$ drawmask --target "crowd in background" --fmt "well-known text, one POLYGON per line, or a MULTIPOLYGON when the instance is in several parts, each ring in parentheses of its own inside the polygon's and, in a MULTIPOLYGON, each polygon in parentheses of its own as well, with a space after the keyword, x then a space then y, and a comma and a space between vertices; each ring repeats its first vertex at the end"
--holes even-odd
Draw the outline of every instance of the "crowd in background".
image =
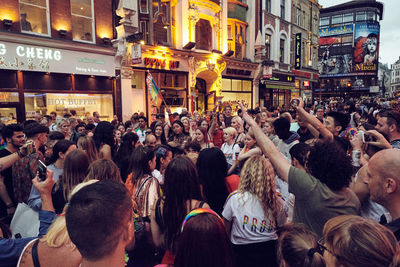
POLYGON ((20 124, 1 125, 0 174, 0 266, 262 266, 400 266, 400 129, 400 114, 397 100, 375 99, 335 99, 305 104, 301 98, 294 98, 288 107, 248 109, 245 104, 217 103, 212 111, 190 113, 184 108, 180 114, 167 108, 165 114, 157 114, 152 122, 142 113, 134 113, 129 121, 120 122, 117 116, 110 122, 100 120, 100 115, 96 112, 82 120, 73 112, 60 116, 55 112, 43 116, 38 112, 33 120, 27 120, 20 124))

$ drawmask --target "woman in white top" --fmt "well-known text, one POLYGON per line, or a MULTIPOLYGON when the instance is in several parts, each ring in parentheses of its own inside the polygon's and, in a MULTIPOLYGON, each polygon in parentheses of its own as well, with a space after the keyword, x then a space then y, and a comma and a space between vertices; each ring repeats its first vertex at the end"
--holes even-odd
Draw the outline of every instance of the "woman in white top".
POLYGON ((224 139, 225 143, 221 146, 221 149, 225 156, 228 164, 228 175, 233 173, 232 172, 235 170, 236 164, 237 159, 240 152, 240 148, 238 144, 236 143, 235 142, 237 135, 237 131, 232 127, 228 127, 223 130, 224 134, 224 139))
POLYGON ((285 203, 276 191, 273 167, 267 159, 260 155, 253 155, 245 164, 241 172, 238 190, 232 193, 228 198, 226 202, 222 213, 227 230, 234 248, 237 261, 237 266, 278 266, 276 262, 275 249, 277 237, 277 228, 283 225, 286 221, 285 203))

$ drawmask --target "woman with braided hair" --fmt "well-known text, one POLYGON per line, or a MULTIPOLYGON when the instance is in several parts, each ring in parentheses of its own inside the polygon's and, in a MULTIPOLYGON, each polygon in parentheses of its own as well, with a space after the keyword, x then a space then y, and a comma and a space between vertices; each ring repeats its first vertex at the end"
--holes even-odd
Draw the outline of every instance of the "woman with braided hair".
POLYGON ((222 213, 226 227, 233 245, 237 262, 237 266, 277 266, 275 251, 277 237, 277 228, 281 226, 286 222, 287 216, 284 201, 276 192, 275 181, 275 175, 271 163, 267 159, 260 155, 254 155, 245 163, 241 171, 238 189, 229 196, 226 202, 222 213))

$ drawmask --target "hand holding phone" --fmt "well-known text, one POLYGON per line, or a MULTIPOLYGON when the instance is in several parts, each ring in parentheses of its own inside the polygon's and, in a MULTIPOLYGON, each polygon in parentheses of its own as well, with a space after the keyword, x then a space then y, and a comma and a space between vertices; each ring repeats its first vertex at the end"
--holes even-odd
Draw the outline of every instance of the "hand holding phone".
POLYGON ((45 164, 40 160, 39 159, 38 168, 38 177, 40 181, 42 181, 46 180, 47 172, 47 168, 45 164))

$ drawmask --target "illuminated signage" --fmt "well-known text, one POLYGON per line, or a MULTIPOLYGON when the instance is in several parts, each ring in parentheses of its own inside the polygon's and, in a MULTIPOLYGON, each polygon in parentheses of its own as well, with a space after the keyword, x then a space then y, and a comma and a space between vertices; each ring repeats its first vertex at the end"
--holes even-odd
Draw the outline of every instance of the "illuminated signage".
POLYGON ((310 85, 310 81, 304 81, 303 83, 304 87, 309 87, 310 85))
POLYGON ((333 27, 327 28, 323 28, 319 30, 320 37, 330 36, 335 35, 341 35, 346 34, 353 33, 353 26, 352 24, 350 25, 346 25, 333 27))
POLYGON ((297 33, 295 37, 295 69, 300 69, 301 67, 301 33, 297 33))
POLYGON ((174 69, 178 69, 181 62, 177 61, 170 60, 166 59, 154 58, 145 57, 147 58, 144 58, 144 65, 147 67, 155 68, 159 68, 166 69, 164 68, 174 69))
POLYGON ((8 69, 26 71, 32 71, 79 74, 107 76, 115 76, 115 65, 113 56, 99 55, 100 54, 79 52, 68 50, 51 48, 6 42, 0 42, 0 69, 8 69))

